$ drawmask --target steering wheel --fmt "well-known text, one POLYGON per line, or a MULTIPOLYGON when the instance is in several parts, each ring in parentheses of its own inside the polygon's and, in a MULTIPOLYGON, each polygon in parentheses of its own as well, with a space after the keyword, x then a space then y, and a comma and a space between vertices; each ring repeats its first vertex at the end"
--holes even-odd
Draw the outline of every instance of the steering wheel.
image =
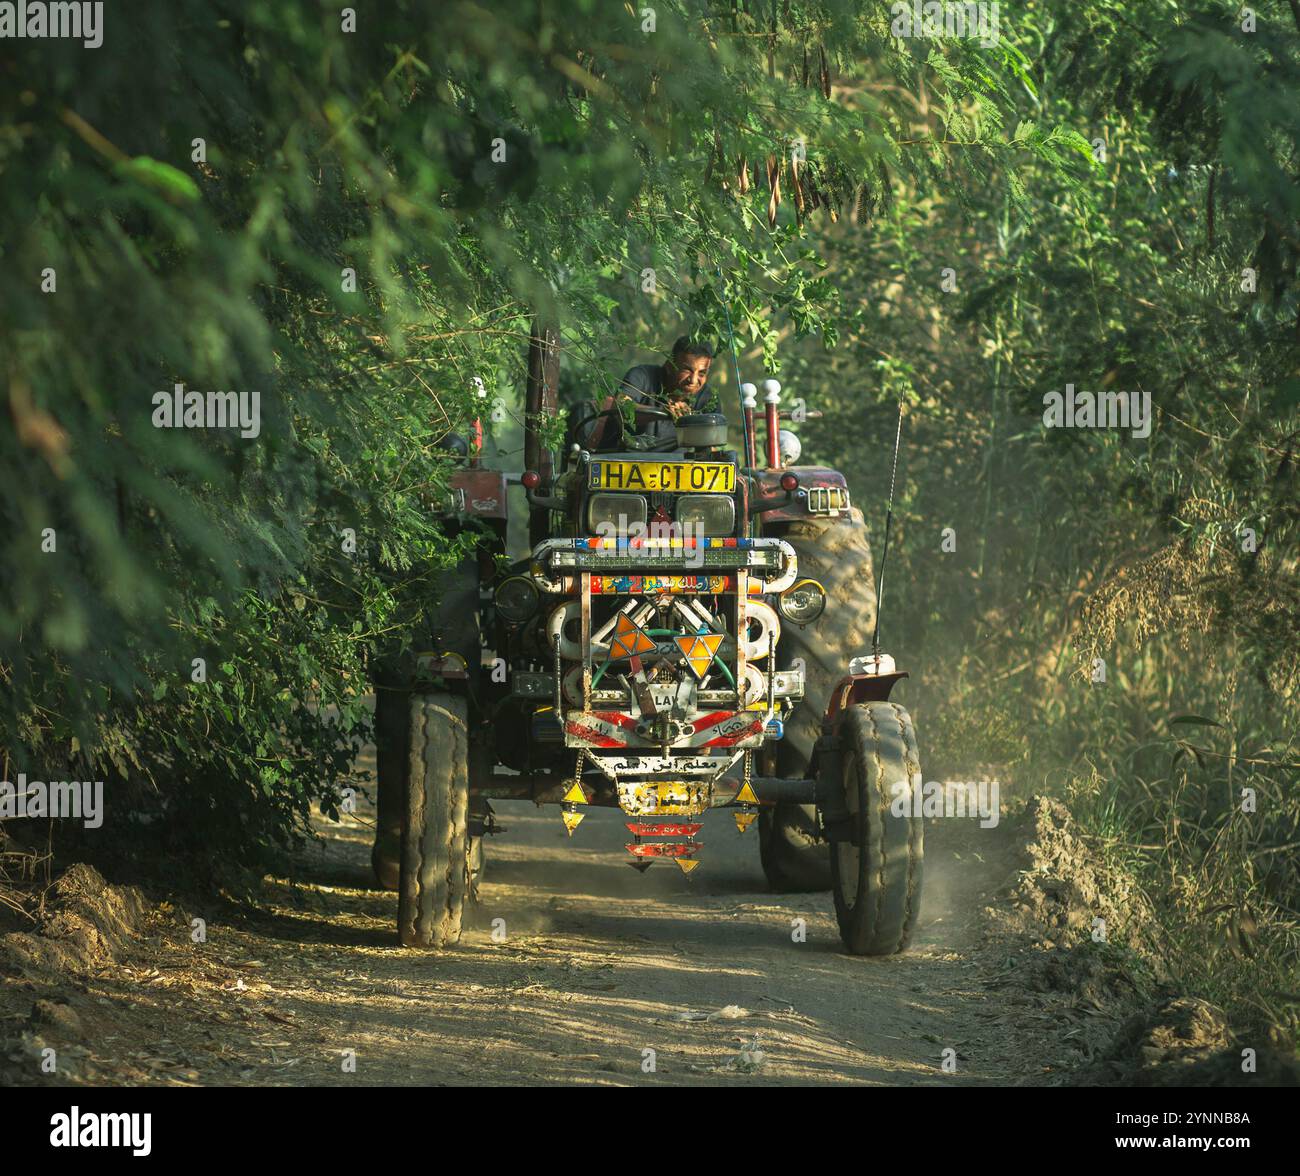
MULTIPOLYGON (((626 434, 626 427, 621 408, 614 408, 594 412, 580 419, 570 428, 568 441, 570 445, 577 442, 580 430, 589 423, 611 416, 618 418, 620 425, 619 442, 629 440, 626 434)), ((676 420, 670 412, 638 404, 634 406, 637 414, 653 419, 676 420)), ((654 446, 647 446, 647 451, 676 448, 676 438, 672 437, 654 446)))

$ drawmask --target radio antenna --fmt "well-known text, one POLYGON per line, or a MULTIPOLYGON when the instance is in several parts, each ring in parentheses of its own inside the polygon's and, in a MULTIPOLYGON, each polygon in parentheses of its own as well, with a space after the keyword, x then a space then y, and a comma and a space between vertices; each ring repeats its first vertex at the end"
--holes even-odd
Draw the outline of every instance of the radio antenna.
POLYGON ((872 651, 874 656, 878 657, 880 652, 879 636, 880 628, 880 617, 883 610, 883 593, 886 561, 888 557, 897 464, 901 438, 901 430, 903 415, 903 399, 900 394, 898 405, 898 413, 895 444, 893 454, 888 502, 877 591, 876 614, 872 643, 872 651))

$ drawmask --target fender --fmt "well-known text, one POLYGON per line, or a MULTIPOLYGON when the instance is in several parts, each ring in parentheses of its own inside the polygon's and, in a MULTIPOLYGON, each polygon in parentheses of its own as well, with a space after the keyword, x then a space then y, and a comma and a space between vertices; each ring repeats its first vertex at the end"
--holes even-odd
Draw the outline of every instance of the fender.
POLYGON ((823 720, 823 730, 829 733, 838 727, 846 711, 852 706, 869 701, 887 701, 894 686, 899 681, 910 676, 906 671, 895 671, 884 674, 865 674, 847 675, 839 681, 832 691, 823 720))

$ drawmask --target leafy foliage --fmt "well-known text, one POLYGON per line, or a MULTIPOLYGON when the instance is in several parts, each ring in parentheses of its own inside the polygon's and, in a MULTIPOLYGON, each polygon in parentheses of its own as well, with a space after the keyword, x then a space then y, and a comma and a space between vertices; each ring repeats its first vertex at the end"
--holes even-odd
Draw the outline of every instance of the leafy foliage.
POLYGON ((898 175, 933 184, 1022 149, 1002 136, 999 108, 1024 66, 1008 49, 915 53, 854 4, 659 4, 653 33, 630 8, 582 0, 564 6, 395 3, 355 21, 301 0, 139 4, 128 21, 111 19, 92 63, 78 44, 29 42, 0 103, 6 371, 13 428, 0 439, 6 469, 3 540, 12 574, 0 588, 0 658, 7 773, 49 775, 74 765, 115 776, 116 795, 192 818, 211 847, 243 853, 300 825, 314 799, 331 805, 366 721, 360 705, 369 662, 437 604, 437 571, 457 561, 468 537, 449 544, 439 521, 448 466, 436 442, 483 410, 475 390, 515 400, 534 312, 563 323, 571 391, 600 391, 629 346, 658 348, 672 318, 716 331, 726 297, 743 334, 774 348, 779 321, 833 340, 838 304, 799 223, 885 202, 898 175), (175 388, 260 395, 260 431, 155 428, 153 396, 175 388), (961 144, 919 153, 908 146, 910 91, 923 79, 961 144), (832 78, 866 60, 891 87, 832 98, 832 78), (655 299, 644 297, 639 275, 648 266, 659 275, 655 299), (795 138, 806 144, 806 169, 790 153, 795 138))
POLYGON ((1243 33, 1238 6, 1111 3, 1031 13, 1007 25, 1034 67, 1020 120, 1069 125, 1096 160, 1087 182, 1065 182, 1050 170, 1025 171, 1011 194, 999 175, 953 202, 906 193, 878 233, 830 232, 820 249, 851 316, 836 357, 800 350, 787 364, 793 386, 827 414, 808 427, 805 448, 845 468, 870 516, 882 514, 897 399, 907 404, 896 533, 882 631, 920 677, 920 711, 935 775, 999 772, 1033 788, 1064 782, 1098 845, 1140 871, 1166 916, 1173 972, 1248 1018, 1289 1017, 1280 1001, 1300 958, 1300 880, 1295 873, 1297 708, 1300 662, 1300 534, 1297 530, 1297 264, 1296 83, 1300 32, 1289 5, 1257 6, 1257 33, 1243 33), (1151 432, 1044 428, 1044 395, 1068 388, 1149 396, 1151 432), (1192 734, 1167 720, 1191 711, 1221 724, 1192 734), (1256 812, 1244 813, 1242 788, 1255 789, 1256 812), (943 528, 951 528, 955 551, 943 550, 943 528), (853 393, 804 392, 821 384, 853 393), (1233 929, 1255 927, 1250 944, 1233 929))
MULTIPOLYGON (((496 399, 517 407, 533 315, 561 324, 566 402, 604 394, 634 351, 654 354, 683 331, 723 339, 729 311, 747 375, 775 371, 822 416, 804 427, 805 453, 846 470, 859 504, 883 502, 897 402, 907 410, 884 638, 913 667, 935 775, 993 765, 1035 786, 1064 780, 1104 851, 1142 872, 1169 916, 1171 961, 1215 997, 1234 996, 1261 1015, 1296 967, 1300 885, 1295 873, 1298 637, 1297 518, 1300 35, 1294 3, 1263 0, 1249 32, 1235 2, 1147 0, 1015 6, 996 41, 893 37, 890 5, 839 0, 685 0, 639 5, 391 1, 344 32, 339 12, 300 0, 137 3, 94 54, 60 42, 26 42, 0 93, 0 297, 10 429, 0 435, 6 577, 0 588, 0 666, 7 772, 111 774, 124 813, 154 807, 179 852, 248 855, 299 830, 312 803, 334 804, 368 724, 362 700, 371 661, 410 633, 472 537, 449 537, 441 521, 449 462, 437 443, 496 399), (153 427, 152 396, 175 386, 260 393, 259 435, 153 427), (1150 397, 1151 433, 1043 428, 1043 395, 1070 385, 1150 397), (1254 819, 1233 802, 1245 778, 1260 796, 1254 819), (1189 713, 1220 725, 1170 723, 1189 713)), ((484 459, 517 467, 500 429, 484 459)), ((735 400, 729 363, 713 379, 724 407, 735 400)))

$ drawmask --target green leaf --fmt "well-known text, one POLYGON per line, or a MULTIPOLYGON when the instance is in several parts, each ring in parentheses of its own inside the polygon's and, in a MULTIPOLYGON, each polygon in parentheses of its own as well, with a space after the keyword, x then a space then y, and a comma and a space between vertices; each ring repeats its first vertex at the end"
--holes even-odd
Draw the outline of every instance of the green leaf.
POLYGON ((122 178, 136 182, 155 191, 166 199, 177 204, 197 201, 202 193, 193 178, 170 165, 146 156, 138 156, 115 165, 114 172, 122 178))

